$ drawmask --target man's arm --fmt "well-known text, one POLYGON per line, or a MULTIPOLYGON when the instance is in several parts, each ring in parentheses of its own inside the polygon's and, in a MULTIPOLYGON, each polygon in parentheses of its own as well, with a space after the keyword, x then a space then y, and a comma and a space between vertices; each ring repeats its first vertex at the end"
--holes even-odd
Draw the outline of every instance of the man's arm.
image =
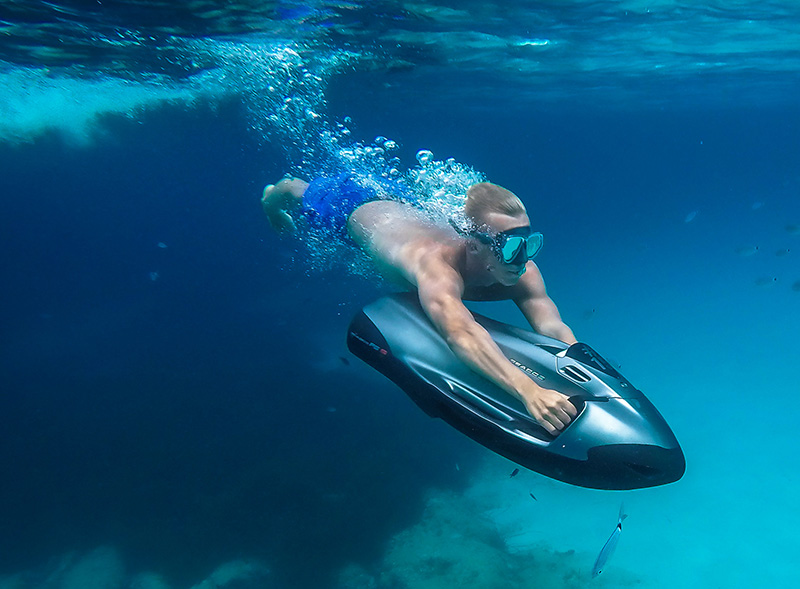
POLYGON ((416 278, 421 305, 456 356, 473 370, 489 379, 513 396, 522 401, 529 413, 551 434, 555 434, 574 418, 577 412, 566 396, 554 391, 542 388, 508 360, 486 330, 476 322, 462 301, 463 281, 455 270, 446 264, 434 262, 418 270, 416 278))
POLYGON ((571 345, 577 341, 572 331, 562 320, 556 305, 547 294, 544 282, 539 269, 533 262, 529 262, 522 278, 514 287, 513 299, 534 330, 543 335, 557 339, 571 345))

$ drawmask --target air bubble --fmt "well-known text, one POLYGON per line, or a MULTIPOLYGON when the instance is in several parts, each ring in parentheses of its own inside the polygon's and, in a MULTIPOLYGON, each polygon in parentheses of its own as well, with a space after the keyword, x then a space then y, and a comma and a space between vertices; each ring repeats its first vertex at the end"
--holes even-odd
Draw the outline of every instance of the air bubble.
POLYGON ((416 157, 417 161, 422 165, 428 164, 433 158, 433 153, 429 150, 421 150, 417 152, 416 157))

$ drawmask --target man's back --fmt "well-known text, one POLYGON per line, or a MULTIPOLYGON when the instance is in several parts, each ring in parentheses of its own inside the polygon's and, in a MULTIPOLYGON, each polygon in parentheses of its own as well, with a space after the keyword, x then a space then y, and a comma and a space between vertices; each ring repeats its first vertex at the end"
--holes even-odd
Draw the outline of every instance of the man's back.
POLYGON ((441 264, 457 272, 459 252, 463 247, 462 241, 452 229, 435 224, 418 209, 410 205, 396 201, 373 201, 360 206, 350 217, 348 223, 348 232, 355 242, 372 257, 379 269, 386 278, 400 281, 416 286, 421 265, 428 263, 441 264))

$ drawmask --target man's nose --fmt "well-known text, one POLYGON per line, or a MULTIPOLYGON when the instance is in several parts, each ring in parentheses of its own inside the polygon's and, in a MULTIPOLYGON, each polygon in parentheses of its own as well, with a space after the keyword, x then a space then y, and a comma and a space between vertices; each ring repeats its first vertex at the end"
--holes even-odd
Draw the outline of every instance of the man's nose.
POLYGON ((521 247, 516 254, 510 263, 516 267, 525 266, 527 259, 525 248, 521 247))

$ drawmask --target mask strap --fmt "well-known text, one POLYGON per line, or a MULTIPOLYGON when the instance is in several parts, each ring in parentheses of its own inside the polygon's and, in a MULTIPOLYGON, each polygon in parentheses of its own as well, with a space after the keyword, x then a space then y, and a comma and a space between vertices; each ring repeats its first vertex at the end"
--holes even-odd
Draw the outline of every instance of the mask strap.
POLYGON ((486 244, 494 244, 495 240, 487 233, 478 231, 473 225, 471 228, 467 229, 460 225, 451 217, 447 220, 451 226, 459 235, 466 237, 473 237, 486 244))
POLYGON ((460 235, 465 236, 469 236, 469 232, 470 231, 466 230, 451 217, 449 217, 448 222, 455 231, 460 235))

